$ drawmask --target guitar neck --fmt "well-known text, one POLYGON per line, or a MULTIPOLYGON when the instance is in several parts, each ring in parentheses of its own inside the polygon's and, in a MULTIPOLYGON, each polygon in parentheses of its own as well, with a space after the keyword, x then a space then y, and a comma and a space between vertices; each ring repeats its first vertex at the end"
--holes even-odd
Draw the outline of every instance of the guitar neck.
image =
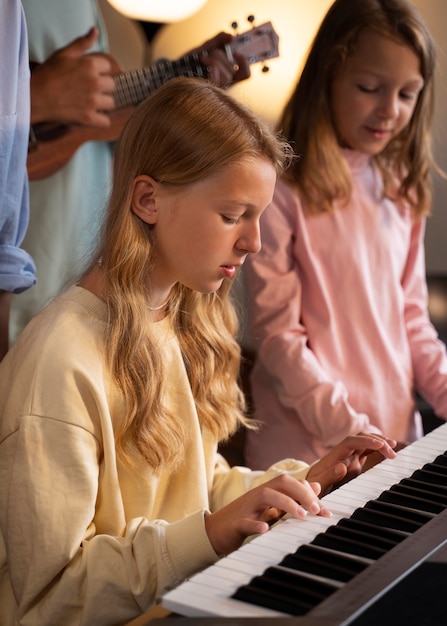
MULTIPOLYGON (((210 52, 205 51, 190 54, 175 61, 163 60, 152 66, 143 68, 128 72, 117 73, 114 77, 116 85, 114 95, 116 109, 137 105, 164 83, 172 78, 179 76, 202 77, 207 77, 207 68, 199 59, 210 52)), ((225 46, 225 51, 231 61, 233 53, 238 53, 244 56, 250 65, 268 60, 279 56, 278 43, 278 37, 270 21, 243 33, 236 35, 231 43, 225 46)))
POLYGON ((159 87, 172 78, 181 76, 200 77, 206 77, 207 74, 206 67, 200 62, 198 53, 183 57, 177 61, 173 61, 163 60, 150 67, 146 67, 131 71, 120 73, 114 76, 115 84, 114 100, 116 109, 137 105, 159 87))

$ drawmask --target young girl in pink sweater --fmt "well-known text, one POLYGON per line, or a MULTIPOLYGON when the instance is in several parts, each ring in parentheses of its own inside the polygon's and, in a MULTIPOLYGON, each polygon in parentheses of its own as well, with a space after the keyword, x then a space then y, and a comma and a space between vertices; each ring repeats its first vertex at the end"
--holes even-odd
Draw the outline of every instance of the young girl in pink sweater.
POLYGON ((249 298, 251 334, 257 349, 252 381, 255 417, 264 424, 260 431, 247 433, 246 459, 252 467, 264 468, 281 457, 298 457, 311 462, 326 453, 346 435, 362 431, 385 434, 404 444, 423 435, 421 419, 414 400, 418 391, 440 416, 447 418, 447 361, 445 349, 428 317, 424 256, 424 227, 431 200, 430 169, 434 166, 430 150, 429 132, 432 114, 435 53, 432 39, 421 17, 408 0, 336 0, 321 24, 300 77, 278 125, 294 148, 298 159, 276 186, 273 204, 261 219, 262 250, 248 262, 246 280, 249 298))

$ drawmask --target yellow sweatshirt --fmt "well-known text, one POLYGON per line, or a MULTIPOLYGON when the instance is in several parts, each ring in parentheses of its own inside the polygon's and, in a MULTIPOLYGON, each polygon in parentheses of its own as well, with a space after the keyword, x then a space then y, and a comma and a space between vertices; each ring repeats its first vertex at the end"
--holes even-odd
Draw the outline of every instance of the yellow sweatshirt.
POLYGON ((289 471, 299 478, 306 477, 308 465, 288 460, 262 473, 239 467, 231 468, 217 452, 217 441, 206 431, 202 432, 177 340, 167 320, 154 324, 154 335, 163 347, 169 402, 188 426, 190 435, 183 462, 176 472, 162 471, 157 475, 142 459, 132 472, 116 459, 113 428, 122 418, 125 402, 112 381, 104 360, 105 305, 93 295, 80 287, 72 287, 29 324, 0 366, 0 626, 112 625, 124 623, 148 609, 165 591, 217 560, 204 528, 204 512, 217 509, 280 471, 289 471))

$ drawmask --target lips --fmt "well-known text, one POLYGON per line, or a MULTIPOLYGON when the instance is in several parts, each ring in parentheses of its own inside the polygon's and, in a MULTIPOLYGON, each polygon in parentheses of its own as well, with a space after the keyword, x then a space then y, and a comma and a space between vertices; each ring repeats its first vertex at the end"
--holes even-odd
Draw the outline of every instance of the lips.
POLYGON ((392 133, 392 129, 383 129, 377 128, 367 127, 367 131, 372 134, 378 136, 382 137, 384 136, 388 136, 392 133))
POLYGON ((237 266, 233 265, 222 265, 221 268, 222 271, 226 278, 233 278, 235 275, 237 266))

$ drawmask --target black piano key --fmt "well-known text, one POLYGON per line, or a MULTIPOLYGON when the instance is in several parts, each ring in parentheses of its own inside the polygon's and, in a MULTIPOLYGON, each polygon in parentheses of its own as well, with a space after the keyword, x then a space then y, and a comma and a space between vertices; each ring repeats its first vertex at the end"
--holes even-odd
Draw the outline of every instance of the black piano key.
POLYGON ((441 475, 445 477, 447 483, 447 467, 446 465, 437 463, 436 460, 434 462, 425 464, 420 469, 429 471, 434 472, 441 475))
POLYGON ((366 506, 365 507, 356 509, 353 513, 351 517, 358 520, 365 521, 377 526, 399 530, 409 533, 415 532, 415 531, 422 526, 412 520, 407 520, 403 517, 382 511, 373 509, 366 506))
POLYGON ((428 493, 436 495, 445 496, 447 493, 447 485, 436 483, 429 483, 425 480, 417 479, 413 477, 402 479, 399 484, 412 486, 420 488, 428 493))
POLYGON ((401 493, 396 490, 389 489, 385 491, 379 496, 378 500, 395 504, 413 509, 438 514, 447 507, 441 503, 437 503, 425 498, 420 497, 410 494, 401 493))
POLYGON ((306 603, 295 600, 290 596, 287 599, 280 595, 279 596, 270 589, 261 592, 256 588, 252 587, 250 583, 249 584, 239 587, 231 597, 237 600, 258 606, 289 614, 295 616, 302 616, 307 614, 314 606, 306 603))
POLYGON ((331 553, 316 546, 311 543, 300 546, 295 553, 286 555, 279 564, 280 566, 295 570, 309 573, 333 580, 342 582, 346 582, 362 571, 369 564, 343 554, 331 553))
POLYGON ((442 453, 444 454, 439 455, 434 459, 434 463, 441 465, 446 465, 447 467, 447 452, 442 453))
POLYGON ((327 533, 318 533, 312 542, 316 545, 328 548, 337 551, 358 556, 369 559, 376 560, 388 550, 358 540, 353 538, 342 537, 327 533))
POLYGON ((428 470, 430 469, 418 469, 412 474, 412 478, 426 482, 430 484, 435 484, 440 485, 447 486, 447 477, 439 472, 428 470))
POLYGON ((407 532, 393 528, 388 528, 376 525, 369 522, 351 517, 352 518, 343 518, 336 524, 338 526, 346 528, 347 530, 354 529, 363 531, 371 536, 374 542, 379 537, 385 539, 396 545, 411 534, 407 532))
POLYGON ((397 542, 377 533, 373 534, 364 530, 360 530, 355 528, 347 528, 338 524, 328 528, 326 532, 329 535, 335 535, 335 536, 353 539, 372 545, 386 552, 396 545, 397 542))
POLYGON ((426 511, 429 513, 441 513, 447 506, 447 501, 442 503, 442 497, 437 500, 427 496, 421 492, 415 492, 411 490, 405 490, 405 486, 394 485, 382 493, 381 493, 378 499, 387 502, 393 502, 397 504, 422 511, 426 511))
POLYGON ((294 573, 283 570, 277 567, 268 567, 263 575, 254 577, 249 583, 238 588, 232 597, 236 599, 293 615, 304 615, 310 610, 339 588, 339 586, 300 575, 298 572, 294 573))
POLYGON ((447 492, 444 494, 434 491, 436 490, 423 489, 421 485, 415 481, 412 483, 408 483, 402 481, 390 487, 390 491, 403 494, 414 495, 412 496, 423 498, 433 503, 447 507, 447 492))
POLYGON ((435 515, 431 513, 423 511, 417 511, 401 505, 382 501, 379 499, 368 501, 368 503, 364 506, 371 509, 387 512, 403 518, 407 521, 413 521, 419 527, 431 520, 435 515))

